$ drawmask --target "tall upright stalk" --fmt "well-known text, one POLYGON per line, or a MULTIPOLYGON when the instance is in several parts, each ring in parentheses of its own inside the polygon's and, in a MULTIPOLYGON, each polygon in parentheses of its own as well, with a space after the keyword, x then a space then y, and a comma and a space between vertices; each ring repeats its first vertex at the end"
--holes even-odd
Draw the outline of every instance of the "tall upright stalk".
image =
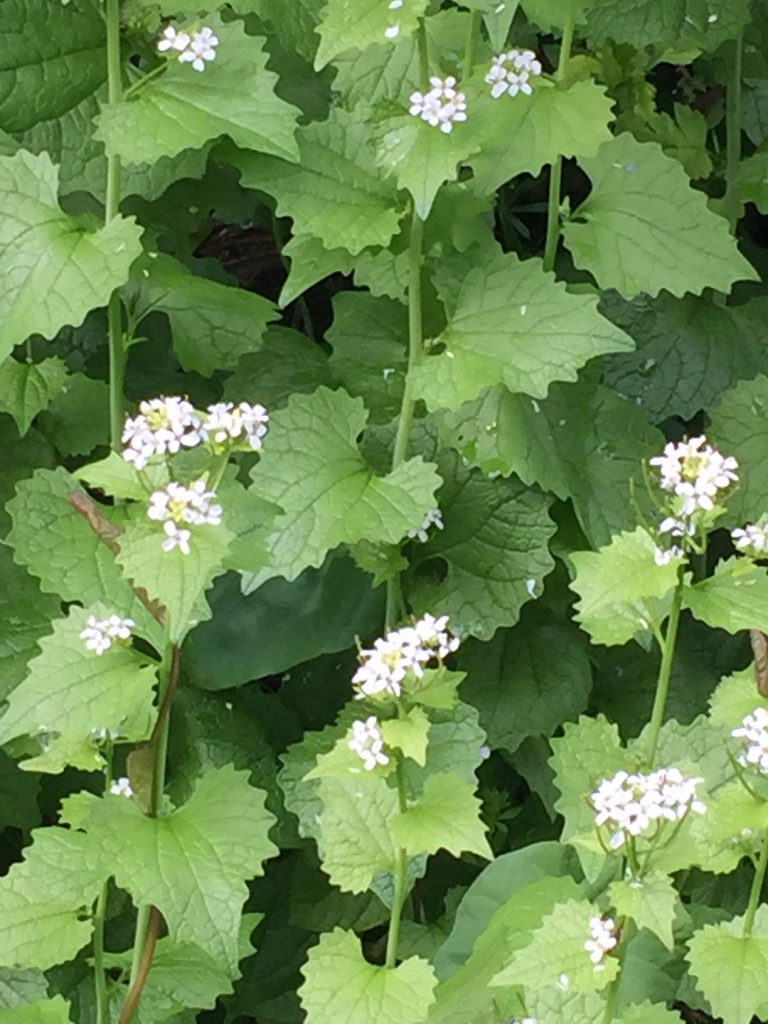
MULTIPOLYGON (((106 917, 108 893, 108 882, 105 882, 99 894, 95 910, 93 922, 93 944, 94 980, 96 999, 96 1024, 110 1024, 109 1001, 104 964, 104 933, 106 917)), ((105 745, 106 763, 104 773, 104 792, 108 793, 112 783, 112 742, 108 738, 105 745)))
POLYGON ((768 866, 768 831, 766 831, 752 883, 743 929, 743 936, 746 940, 752 935, 756 913, 758 908, 768 866))
POLYGON ((653 767, 658 745, 659 737, 664 718, 679 627, 682 604, 684 577, 684 571, 682 565, 678 571, 678 576, 662 649, 662 656, 649 730, 646 759, 649 767, 653 767))
MULTIPOLYGON (((110 298, 108 307, 109 370, 110 439, 113 450, 120 450, 123 422, 124 363, 125 357, 122 324, 122 311, 120 294, 117 289, 110 298)), ((109 103, 118 103, 123 97, 120 36, 120 0, 106 0, 108 96, 109 103)), ((112 155, 108 157, 105 209, 105 223, 109 223, 118 214, 121 189, 121 165, 119 156, 112 155)))
MULTIPOLYGON (((560 233, 560 212, 562 169, 562 158, 559 154, 551 168, 548 201, 548 214, 547 229, 543 265, 545 270, 552 271, 555 265, 555 260, 560 233)), ((574 32, 574 18, 570 16, 564 27, 557 70, 555 77, 558 86, 564 80, 568 63, 570 59, 574 32)))
POLYGON ((738 221, 740 205, 737 182, 742 152, 742 87, 743 37, 741 32, 732 45, 732 56, 726 96, 726 183, 725 205, 732 232, 734 232, 738 221))

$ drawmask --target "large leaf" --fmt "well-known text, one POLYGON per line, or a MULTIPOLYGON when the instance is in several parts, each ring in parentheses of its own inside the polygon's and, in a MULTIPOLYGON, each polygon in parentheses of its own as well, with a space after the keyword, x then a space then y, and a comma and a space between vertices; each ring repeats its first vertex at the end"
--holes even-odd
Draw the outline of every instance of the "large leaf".
POLYGON ((764 905, 758 909, 752 934, 744 936, 744 918, 740 917, 724 923, 708 925, 695 933, 689 943, 688 961, 698 987, 707 999, 715 1013, 727 1024, 743 1024, 754 1016, 763 1017, 768 1009, 764 981, 768 965, 768 909, 764 905))
POLYGON ((0 1024, 70 1024, 70 1006, 61 995, 57 995, 50 999, 37 1000, 28 1004, 0 1012, 0 1024))
POLYGON ((225 24, 216 16, 206 20, 220 40, 218 59, 207 67, 204 74, 195 74, 189 66, 173 60, 162 75, 127 100, 103 106, 98 119, 98 136, 104 143, 109 154, 120 156, 127 163, 152 163, 163 157, 172 157, 186 149, 199 147, 221 135, 228 135, 237 145, 290 160, 298 157, 294 135, 297 109, 275 95, 276 75, 265 68, 269 56, 264 49, 264 40, 246 34, 240 21, 225 24))
POLYGON ((480 802, 474 794, 476 786, 459 779, 451 773, 439 773, 428 778, 422 794, 416 802, 394 818, 392 829, 396 842, 411 855, 433 854, 442 848, 457 856, 469 851, 491 860, 492 854, 485 835, 486 827, 480 820, 480 802))
POLYGON ((476 471, 466 471, 457 458, 448 456, 440 464, 445 483, 438 496, 445 526, 443 530, 435 530, 425 544, 419 544, 411 558, 413 578, 411 597, 417 611, 436 611, 449 615, 455 629, 488 640, 499 627, 513 625, 518 621, 521 607, 537 593, 554 564, 546 546, 556 527, 548 515, 551 499, 537 490, 525 487, 517 480, 489 480, 476 471))
POLYGON ((768 574, 766 570, 745 559, 734 558, 720 563, 712 576, 698 583, 686 587, 684 591, 684 606, 689 608, 696 618, 714 628, 719 628, 733 634, 744 630, 757 629, 768 632, 768 574))
POLYGON ((16 1006, 22 1007, 41 999, 45 999, 48 991, 45 976, 39 970, 26 970, 3 968, 0 971, 0 1009, 7 1010, 16 1006))
POLYGON ((563 227, 563 236, 576 265, 591 272, 602 289, 614 288, 629 299, 643 292, 656 296, 663 288, 679 297, 689 291, 699 295, 707 287, 728 293, 737 280, 755 280, 756 272, 739 252, 725 220, 708 209, 705 195, 694 190, 679 163, 665 154, 657 143, 639 143, 626 132, 603 145, 595 158, 581 161, 592 182, 592 192, 563 227))
POLYGON ((435 506, 434 493, 440 482, 432 465, 414 457, 383 478, 375 475, 365 462, 355 442, 368 419, 362 401, 343 392, 320 388, 310 396, 294 395, 286 407, 272 416, 268 445, 252 474, 255 492, 284 509, 268 544, 270 551, 270 573, 294 580, 306 566, 320 566, 327 552, 343 543, 354 544, 362 539, 396 544, 412 529, 418 528, 427 512, 435 506))
POLYGON ((655 933, 668 949, 672 949, 674 944, 672 928, 678 903, 678 896, 672 879, 667 875, 651 872, 640 880, 624 879, 612 883, 608 890, 610 900, 619 917, 630 917, 639 928, 646 928, 655 933))
POLYGON ((92 308, 106 304, 113 290, 125 282, 131 264, 140 252, 140 230, 133 220, 117 217, 93 232, 62 211, 58 204, 58 173, 47 154, 37 156, 21 151, 12 157, 0 157, 0 274, 4 282, 0 303, 0 314, 3 324, 0 358, 4 358, 12 348, 34 332, 50 338, 65 324, 79 325, 92 308))
POLYGON ((543 399, 552 381, 575 381, 578 369, 597 355, 631 349, 632 340, 597 313, 595 296, 587 294, 572 295, 534 258, 522 262, 513 254, 502 255, 497 251, 472 268, 462 279, 447 327, 437 340, 444 352, 424 358, 414 375, 416 391, 431 409, 456 408, 492 385, 503 384, 510 390, 543 399))
POLYGON ((308 1024, 326 1024, 330 1021, 353 1021, 357 1024, 420 1024, 425 1021, 434 996, 435 979, 430 963, 417 957, 409 958, 393 970, 371 964, 365 960, 355 933, 337 929, 322 936, 317 946, 313 947, 303 971, 305 981, 299 993, 308 1024))
POLYGON ((7 412, 13 417, 22 436, 26 434, 36 415, 47 407, 60 390, 66 379, 69 371, 63 360, 57 357, 51 357, 39 363, 20 362, 9 357, 0 364, 0 411, 7 412))
POLYGON ((395 9, 379 0, 328 0, 317 30, 321 40, 315 60, 315 69, 321 69, 336 56, 347 50, 363 50, 370 44, 385 40, 387 30, 397 28, 396 37, 413 33, 418 26, 428 4, 428 0, 412 0, 406 5, 395 9))
POLYGON ((236 772, 230 765, 212 770, 198 780, 189 800, 166 817, 155 819, 145 816, 135 801, 111 794, 101 799, 81 794, 65 803, 62 816, 72 824, 87 831, 90 844, 100 857, 105 871, 113 875, 118 885, 130 893, 138 907, 155 905, 165 918, 172 939, 179 944, 192 943, 207 951, 218 962, 232 969, 237 966, 239 926, 242 906, 247 896, 246 880, 262 873, 263 861, 279 852, 267 835, 275 818, 264 808, 264 792, 248 785, 246 772, 236 772))
POLYGON ((368 245, 387 245, 397 229, 402 213, 398 206, 396 185, 383 177, 377 166, 366 128, 356 116, 335 107, 326 121, 309 125, 298 133, 300 157, 298 163, 290 164, 283 160, 252 153, 239 153, 231 159, 242 172, 242 182, 246 187, 262 189, 277 198, 277 214, 294 218, 294 234, 317 237, 329 251, 340 247, 355 255, 368 245))
POLYGON ((711 413, 710 437, 725 454, 736 456, 741 466, 739 485, 728 501, 725 523, 740 526, 747 522, 756 522, 768 507, 768 433, 768 377, 761 375, 750 381, 745 381, 725 392, 711 413))
POLYGON ((677 52, 698 48, 708 51, 715 50, 725 40, 734 38, 748 22, 749 12, 747 0, 670 0, 663 5, 651 0, 589 0, 588 32, 595 41, 602 42, 608 39, 631 43, 639 49, 651 44, 672 45, 677 52))

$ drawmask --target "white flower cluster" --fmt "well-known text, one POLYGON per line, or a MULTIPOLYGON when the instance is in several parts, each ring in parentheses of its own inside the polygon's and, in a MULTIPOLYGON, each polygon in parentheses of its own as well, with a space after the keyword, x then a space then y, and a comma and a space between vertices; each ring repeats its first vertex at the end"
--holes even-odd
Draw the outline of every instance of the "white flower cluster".
POLYGON ((417 539, 422 543, 428 542, 428 531, 433 526, 439 530, 444 530, 444 525, 439 507, 435 508, 427 513, 421 525, 415 529, 409 530, 407 535, 409 539, 417 539))
POLYGON ((530 50, 513 49, 507 52, 502 52, 494 58, 490 69, 484 81, 491 86, 491 94, 494 99, 499 98, 506 93, 513 97, 521 93, 528 95, 532 94, 531 78, 542 75, 542 66, 535 53, 530 50))
POLYGON ((450 76, 445 79, 431 77, 429 81, 432 87, 425 95, 418 91, 410 95, 410 114, 420 118, 432 126, 439 126, 441 131, 447 134, 452 132, 454 123, 467 121, 467 107, 465 94, 456 89, 456 79, 450 76))
POLYGON ((251 405, 243 401, 237 405, 221 402, 208 407, 200 429, 203 440, 210 443, 223 444, 233 441, 247 443, 254 451, 262 448, 262 441, 268 430, 269 416, 266 409, 260 404, 251 405))
POLYGON ((126 420, 122 438, 124 446, 123 458, 141 471, 153 456, 175 454, 183 447, 191 448, 203 443, 214 444, 237 443, 250 446, 254 450, 260 449, 268 428, 269 417, 265 408, 259 404, 239 403, 217 403, 210 405, 204 413, 200 413, 184 398, 171 396, 142 401, 137 416, 126 420))
POLYGON ((595 824, 598 828, 607 824, 614 830, 610 839, 610 847, 617 850, 623 846, 628 835, 638 837, 656 822, 679 821, 691 811, 704 814, 706 806, 696 798, 696 788, 703 780, 699 778, 686 779, 675 767, 657 770, 649 774, 630 774, 622 770, 611 778, 602 781, 596 791, 591 794, 591 802, 596 814, 595 824))
POLYGON ((113 795, 122 796, 130 798, 134 795, 129 779, 126 777, 119 777, 110 787, 110 793, 113 795))
MULTIPOLYGON (((400 32, 400 21, 397 20, 387 27, 384 34, 386 39, 393 40, 399 36, 400 32)), ((399 11, 403 6, 404 0, 391 0, 388 4, 388 10, 393 11, 399 11)))
POLYGON ((188 487, 175 482, 168 484, 164 489, 153 492, 147 514, 150 519, 162 522, 166 538, 161 546, 166 553, 178 547, 185 556, 190 552, 189 540, 192 534, 187 525, 220 525, 222 520, 222 507, 212 502, 216 497, 215 493, 206 489, 206 479, 199 479, 188 487))
POLYGON ((441 660, 458 649, 460 641, 447 631, 448 617, 444 616, 436 619, 429 613, 412 625, 387 633, 385 637, 376 639, 372 649, 363 649, 360 653, 361 663, 352 680, 359 699, 385 693, 399 697, 402 691, 401 684, 410 671, 418 678, 423 677, 425 666, 435 659, 441 660))
POLYGON ((732 529, 731 536, 737 549, 744 551, 750 551, 759 555, 768 554, 768 519, 764 516, 757 524, 748 524, 743 528, 732 529))
POLYGON ((707 444, 706 437, 700 436, 677 444, 667 443, 663 455, 651 458, 650 465, 659 467, 660 485, 663 490, 674 494, 681 499, 679 512, 681 516, 690 517, 700 510, 709 511, 713 509, 719 491, 727 488, 739 478, 735 472, 739 465, 734 457, 726 457, 707 444))
POLYGON ((616 947, 618 941, 615 932, 615 923, 611 918, 604 919, 596 915, 590 921, 591 938, 585 941, 584 948, 589 954, 591 962, 596 965, 600 963, 606 954, 616 947))
POLYGON ((136 625, 131 618, 122 618, 116 615, 111 615, 107 619, 99 620, 93 615, 88 618, 86 626, 79 635, 84 642, 87 649, 93 651, 98 655, 105 653, 116 640, 126 640, 130 638, 132 628, 136 625))
POLYGON ((216 59, 216 48, 219 44, 219 40, 211 28, 205 27, 193 33, 180 32, 171 26, 166 26, 157 45, 158 52, 174 51, 179 53, 178 60, 183 63, 191 63, 194 69, 201 72, 205 69, 206 63, 216 59))
POLYGON ((739 759, 743 765, 754 765, 761 773, 768 774, 768 711, 762 707, 757 707, 752 713, 744 717, 741 727, 733 730, 731 734, 734 738, 741 739, 744 750, 739 759))
POLYGON ((370 716, 365 721, 355 720, 352 725, 352 737, 348 743, 349 748, 355 752, 362 760, 366 770, 371 771, 379 765, 385 765, 389 764, 389 757, 383 752, 384 742, 376 716, 370 716))

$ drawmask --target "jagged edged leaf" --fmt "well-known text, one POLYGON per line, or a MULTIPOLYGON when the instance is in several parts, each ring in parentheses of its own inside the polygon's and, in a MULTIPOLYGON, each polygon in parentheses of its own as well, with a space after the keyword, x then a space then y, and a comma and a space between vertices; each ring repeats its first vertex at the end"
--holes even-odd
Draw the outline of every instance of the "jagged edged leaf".
POLYGON ((577 574, 569 586, 580 596, 576 606, 576 618, 595 643, 609 646, 627 643, 637 635, 648 632, 654 623, 658 625, 665 619, 667 604, 676 585, 680 559, 672 559, 667 565, 659 566, 654 559, 655 545, 652 538, 639 526, 634 532, 620 534, 597 552, 575 552, 570 556, 577 574))
POLYGON ((264 861, 278 852, 267 835, 275 819, 264 807, 264 792, 248 785, 248 772, 239 772, 228 765, 211 770, 198 780, 188 801, 164 818, 154 819, 145 816, 135 801, 113 795, 100 799, 82 794, 65 802, 61 816, 75 827, 86 829, 91 847, 100 858, 105 871, 113 875, 118 886, 129 891, 137 906, 154 905, 159 909, 176 944, 193 943, 206 951, 219 963, 233 969, 238 963, 238 938, 242 906, 247 896, 246 880, 262 873, 264 861))
POLYGON ((422 1024, 434 999, 435 974, 428 962, 417 957, 411 957, 393 969, 376 966, 365 960, 356 934, 337 929, 320 937, 319 943, 310 950, 308 960, 302 971, 305 980, 300 990, 300 998, 308 1024, 326 1024, 330 1021, 353 1021, 357 1024, 422 1024))
POLYGON ((336 56, 347 50, 361 50, 374 43, 386 41, 388 30, 396 28, 395 38, 412 34, 416 29, 428 5, 428 0, 412 0, 396 9, 378 0, 327 0, 320 23, 317 29, 321 41, 315 59, 315 68, 319 70, 336 56))
POLYGON ((621 1011, 620 1024, 682 1024, 683 1019, 677 1012, 670 1010, 662 1003, 651 1003, 648 999, 640 1003, 632 1004, 621 1011))
POLYGON ((353 262, 351 256, 342 248, 326 249, 320 240, 310 235, 303 236, 299 235, 292 238, 282 249, 282 256, 290 261, 290 270, 279 296, 279 305, 283 309, 315 284, 336 273, 347 275, 353 272, 353 262))
POLYGON ((423 767, 426 762, 426 755, 430 722, 423 710, 418 707, 414 707, 406 715, 380 723, 380 727, 386 746, 399 748, 404 757, 410 758, 423 767))
POLYGON ((310 393, 322 385, 331 386, 333 382, 328 365, 328 357, 323 348, 296 330, 280 326, 269 326, 259 350, 241 358, 236 371, 225 384, 224 398, 238 402, 257 395, 260 402, 272 411, 286 404, 293 393, 310 393))
POLYGON ((590 0, 587 23, 590 38, 599 43, 611 38, 619 42, 629 42, 640 50, 650 44, 671 44, 676 52, 697 48, 712 52, 725 40, 735 38, 748 21, 748 3, 744 0, 672 0, 661 5, 651 0, 590 0))
POLYGON ((718 564, 712 576, 698 583, 685 587, 683 596, 684 604, 696 618, 714 628, 723 629, 732 634, 751 629, 768 630, 768 574, 765 569, 744 558, 731 558, 718 564))
POLYGON ((754 666, 750 666, 723 679, 710 698, 710 719, 714 725, 730 730, 741 724, 743 717, 753 713, 758 706, 768 710, 768 698, 762 696, 757 690, 754 666))
POLYGON ((707 798, 707 813, 691 823, 690 838, 694 846, 694 856, 690 857, 702 870, 725 874, 732 872, 743 862, 745 856, 754 856, 760 838, 768 827, 768 803, 751 795, 740 781, 735 781, 721 787, 713 796, 707 798))
POLYGON ((576 380, 578 369, 597 355, 631 349, 634 344, 625 334, 597 313, 595 295, 571 293, 543 269, 540 259, 519 260, 516 255, 494 252, 463 276, 448 325, 436 342, 445 347, 439 355, 427 356, 416 369, 413 380, 417 394, 424 399, 430 409, 455 408, 476 397, 487 387, 503 383, 509 390, 543 398, 552 382, 576 380))
MULTIPOLYGON (((106 495, 120 499, 146 501, 148 497, 147 490, 141 481, 134 466, 116 452, 112 451, 104 458, 76 469, 76 476, 91 488, 98 490, 106 495)), ((154 486, 162 487, 170 481, 166 466, 147 466, 144 471, 154 486)))
POLYGON ((298 132, 299 162, 294 164, 273 157, 243 152, 233 155, 232 160, 242 173, 242 183, 245 187, 262 189, 277 198, 277 215, 293 217, 295 235, 317 237, 328 250, 342 248, 354 255, 370 245, 386 246, 397 230, 403 212, 398 207, 397 189, 394 183, 382 177, 366 128, 357 117, 338 108, 333 108, 327 120, 304 127, 298 132))
POLYGON ((288 160, 297 160, 298 152, 294 136, 298 110, 274 94, 277 76, 266 68, 268 58, 263 39, 246 34, 240 21, 223 23, 218 16, 211 16, 206 22, 220 40, 218 59, 207 67, 204 74, 195 74, 189 65, 172 59, 163 74, 127 100, 103 106, 97 121, 97 137, 104 143, 109 154, 120 156, 127 163, 153 163, 163 157, 172 157, 185 150, 199 147, 221 135, 228 135, 237 145, 288 160))
POLYGON ((46 977, 38 970, 27 970, 7 968, 0 968, 0 1009, 7 1010, 17 1006, 22 1007, 47 997, 48 991, 46 977))
POLYGON ((762 906, 757 910, 754 929, 749 937, 744 936, 744 917, 739 917, 727 922, 708 925, 696 932, 689 941, 688 962, 698 987, 710 1004, 714 1012, 727 1024, 741 1024, 752 1019, 753 1015, 763 1016, 768 1008, 764 982, 768 965, 768 908, 762 906))
POLYGON ((768 386, 768 377, 761 375, 752 380, 741 382, 724 393, 710 414, 709 438, 726 454, 736 456, 741 466, 739 487, 729 499, 723 522, 728 525, 742 525, 747 522, 755 522, 768 509, 768 386))
POLYGON ((640 880, 624 879, 612 883, 608 890, 608 896, 618 916, 632 918, 638 928, 646 928, 655 933, 668 949, 672 949, 674 945, 672 927, 678 901, 678 896, 672 878, 667 875, 650 872, 640 880))
POLYGON ((68 377, 60 391, 51 403, 47 411, 41 414, 41 428, 52 441, 59 452, 65 455, 88 455, 98 446, 107 444, 109 440, 109 389, 106 381, 95 379, 76 371, 68 377))
POLYGON ((441 773, 428 777, 423 792, 416 802, 394 818, 391 828, 397 844, 407 850, 410 855, 434 854, 441 848, 457 856, 469 851, 491 860, 492 854, 485 835, 486 827, 480 818, 481 802, 475 795, 476 786, 459 779, 450 773, 441 773))
POLYGON ((131 264, 141 252, 140 229, 133 219, 115 217, 104 227, 92 231, 61 210, 58 201, 58 171, 46 153, 36 156, 22 150, 11 157, 0 157, 0 267, 4 286, 0 299, 0 317, 4 323, 0 360, 34 332, 51 339, 63 325, 79 325, 92 308, 106 305, 112 292, 126 281, 131 264))
POLYGON ((36 415, 47 407, 60 390, 69 373, 67 366, 60 357, 50 357, 39 363, 20 362, 11 358, 5 359, 0 366, 0 411, 9 413, 13 417, 22 436, 26 434, 36 415))
POLYGON ((413 457, 383 478, 375 475, 365 462, 356 444, 368 417, 361 399, 353 399, 343 390, 331 391, 322 387, 310 395, 293 395, 285 408, 275 412, 271 419, 269 441, 251 474, 255 491, 284 510, 268 543, 271 573, 292 580, 307 566, 320 566, 327 552, 343 543, 350 544, 363 540, 398 543, 410 529, 418 528, 429 510, 435 506, 434 494, 440 482, 433 466, 413 457))
POLYGON ((70 1004, 59 994, 50 999, 37 1000, 26 1005, 0 1011, 0 1024, 70 1024, 70 1004))
POLYGON ((663 288, 679 297, 689 291, 699 295, 706 286, 727 293, 737 280, 755 280, 756 271, 739 252, 725 220, 708 209, 705 195, 692 189, 683 169, 655 143, 639 143, 627 132, 602 145, 596 157, 581 162, 592 182, 592 192, 563 227, 563 236, 577 266, 591 272, 602 289, 614 288, 629 299, 643 292, 656 296, 663 288))

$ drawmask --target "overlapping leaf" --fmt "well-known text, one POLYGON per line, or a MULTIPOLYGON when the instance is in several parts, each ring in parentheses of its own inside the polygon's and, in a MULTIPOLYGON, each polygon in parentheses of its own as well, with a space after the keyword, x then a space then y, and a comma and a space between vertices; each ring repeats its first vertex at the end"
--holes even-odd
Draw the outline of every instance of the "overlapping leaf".
POLYGON ((741 466, 739 487, 729 499, 724 522, 734 526, 757 521, 768 507, 768 387, 768 377, 761 375, 752 380, 740 383, 723 394, 720 400, 711 412, 709 436, 725 454, 735 456, 741 466))
POLYGON ((684 589, 684 606, 688 607, 696 618, 714 628, 724 629, 731 634, 744 630, 757 629, 768 632, 768 575, 764 569, 747 560, 734 558, 720 563, 711 577, 684 589))
POLYGON ((588 29, 590 37, 598 43, 609 39, 630 43, 639 48, 652 44, 673 45, 676 51, 698 48, 708 51, 715 50, 724 40, 733 38, 743 29, 749 17, 748 4, 743 0, 674 0, 660 5, 652 0, 589 0, 588 29))
POLYGON ((59 391, 67 377, 69 372, 65 363, 59 357, 51 357, 39 363, 20 362, 9 357, 0 364, 0 411, 7 412, 13 417, 22 436, 26 434, 36 415, 47 407, 59 391))
POLYGON ((758 909, 752 934, 745 937, 743 916, 720 924, 705 926, 690 939, 688 957, 690 969, 697 981, 697 986, 705 996, 716 1014, 727 1024, 742 1024, 756 1016, 763 1016, 768 1009, 763 982, 768 965, 768 914, 764 906, 758 909))
POLYGON ((394 39, 414 32, 427 6, 427 0, 413 0, 395 9, 379 0, 327 0, 320 23, 317 30, 321 41, 315 59, 315 67, 320 70, 337 55, 347 50, 361 50, 370 45, 387 39, 386 31, 396 29, 394 39))

